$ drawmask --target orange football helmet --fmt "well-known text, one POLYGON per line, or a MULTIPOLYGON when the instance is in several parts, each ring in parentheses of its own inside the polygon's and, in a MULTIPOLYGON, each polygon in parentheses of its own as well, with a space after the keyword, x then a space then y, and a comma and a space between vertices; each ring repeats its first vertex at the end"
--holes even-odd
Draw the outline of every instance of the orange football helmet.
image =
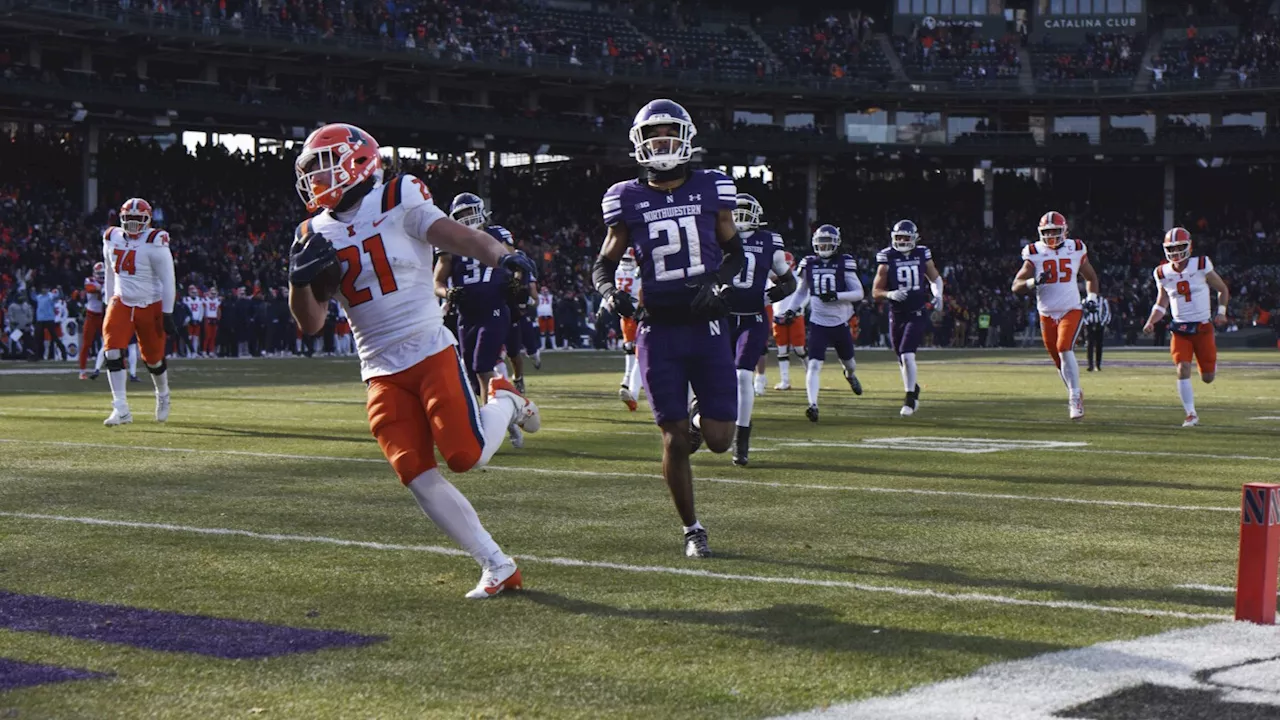
POLYGON ((137 236, 149 229, 152 218, 152 207, 146 200, 139 198, 130 198, 122 204, 119 214, 120 226, 127 235, 137 236))
POLYGON ((1053 250, 1061 246, 1065 241, 1067 233, 1067 222, 1065 217, 1057 211, 1049 211, 1042 216, 1038 225, 1040 240, 1053 250))
POLYGON ((1163 240, 1163 248, 1166 258, 1175 265, 1184 262, 1191 257, 1192 249, 1192 241, 1189 231, 1181 227, 1174 227, 1167 232, 1163 240))
POLYGON ((378 144, 371 135, 356 126, 345 124, 330 124, 317 129, 308 137, 300 154, 295 162, 296 188, 309 212, 335 208, 346 192, 368 179, 381 169, 378 144))

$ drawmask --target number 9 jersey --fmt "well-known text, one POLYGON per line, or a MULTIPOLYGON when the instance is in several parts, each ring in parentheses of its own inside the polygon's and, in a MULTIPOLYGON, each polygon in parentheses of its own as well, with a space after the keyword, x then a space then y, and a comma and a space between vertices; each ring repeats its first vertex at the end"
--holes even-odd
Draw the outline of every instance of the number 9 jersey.
POLYGON ((1065 238, 1059 247, 1051 248, 1041 240, 1025 246, 1022 251, 1022 259, 1034 264, 1033 276, 1036 280, 1037 309, 1040 315, 1058 319, 1068 312, 1083 308, 1076 274, 1088 254, 1083 241, 1065 238))
POLYGON ((425 183, 411 175, 402 175, 377 185, 353 208, 338 215, 327 209, 298 226, 299 238, 309 230, 321 233, 334 244, 343 274, 337 297, 348 314, 361 366, 362 380, 399 373, 456 343, 451 333, 445 328, 434 290, 434 247, 415 238, 423 238, 432 223, 446 216, 434 203, 425 183))
POLYGON ((1171 262, 1164 262, 1155 269, 1153 275, 1158 288, 1164 289, 1170 299, 1170 309, 1173 321, 1180 323, 1207 323, 1211 320, 1210 289, 1205 277, 1214 270, 1214 266, 1207 256, 1194 256, 1187 259, 1181 271, 1176 270, 1171 262))

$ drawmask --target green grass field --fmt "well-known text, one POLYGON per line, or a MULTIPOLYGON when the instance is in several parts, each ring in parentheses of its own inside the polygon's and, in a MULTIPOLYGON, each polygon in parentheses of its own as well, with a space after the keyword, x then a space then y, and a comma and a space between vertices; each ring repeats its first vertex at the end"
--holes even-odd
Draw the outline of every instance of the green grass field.
POLYGON ((544 429, 520 450, 502 449, 490 469, 452 477, 504 548, 522 561, 527 591, 479 603, 462 600, 479 575, 471 559, 440 551, 449 545, 400 487, 368 432, 357 368, 352 360, 173 361, 173 415, 165 426, 152 422, 150 382, 131 385, 135 424, 110 430, 100 425, 110 408, 106 381, 78 382, 73 374, 12 374, 35 366, 0 366, 0 591, 384 636, 383 643, 253 660, 230 660, 0 628, 0 658, 110 673, 110 677, 0 692, 0 718, 307 718, 768 716, 897 691, 973 671, 993 662, 1204 623, 1231 615, 1231 594, 1179 585, 1233 586, 1241 483, 1280 478, 1280 360, 1274 352, 1225 352, 1216 383, 1196 386, 1202 427, 1184 431, 1167 352, 1111 352, 1105 373, 1084 375, 1087 416, 1081 424, 1067 421, 1064 388, 1041 351, 922 354, 922 411, 912 419, 898 418, 902 384, 888 352, 860 352, 864 397, 852 397, 832 361, 825 372, 821 424, 805 421, 803 389, 769 393, 757 402, 752 466, 742 469, 705 451, 694 457, 700 513, 719 557, 701 562, 683 558, 679 523, 660 477, 660 443, 646 406, 631 414, 615 398, 621 355, 553 354, 528 379, 529 395, 543 407, 544 429))

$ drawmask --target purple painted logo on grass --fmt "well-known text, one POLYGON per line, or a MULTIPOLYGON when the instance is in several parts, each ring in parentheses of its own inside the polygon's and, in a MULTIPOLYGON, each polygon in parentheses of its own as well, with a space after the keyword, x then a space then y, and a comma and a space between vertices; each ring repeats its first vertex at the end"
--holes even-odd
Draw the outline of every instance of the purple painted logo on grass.
POLYGON ((382 641, 387 638, 333 630, 308 629, 87 602, 35 595, 24 595, 0 591, 0 628, 117 643, 150 650, 191 653, 227 659, 261 658, 314 651, 334 647, 358 647, 382 641))
POLYGON ((93 672, 87 670, 29 663, 0 657, 0 693, 19 688, 53 683, 110 677, 110 674, 93 672))

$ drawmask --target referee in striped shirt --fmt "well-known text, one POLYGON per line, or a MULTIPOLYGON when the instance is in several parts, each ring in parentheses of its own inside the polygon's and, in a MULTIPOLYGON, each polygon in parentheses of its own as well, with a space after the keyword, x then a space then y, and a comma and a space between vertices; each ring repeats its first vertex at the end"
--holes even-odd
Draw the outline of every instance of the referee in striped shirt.
POLYGON ((1086 326, 1088 368, 1089 372, 1102 370, 1102 353, 1105 328, 1111 323, 1111 311, 1107 299, 1103 296, 1099 296, 1096 301, 1086 302, 1084 306, 1084 315, 1083 320, 1086 326))

